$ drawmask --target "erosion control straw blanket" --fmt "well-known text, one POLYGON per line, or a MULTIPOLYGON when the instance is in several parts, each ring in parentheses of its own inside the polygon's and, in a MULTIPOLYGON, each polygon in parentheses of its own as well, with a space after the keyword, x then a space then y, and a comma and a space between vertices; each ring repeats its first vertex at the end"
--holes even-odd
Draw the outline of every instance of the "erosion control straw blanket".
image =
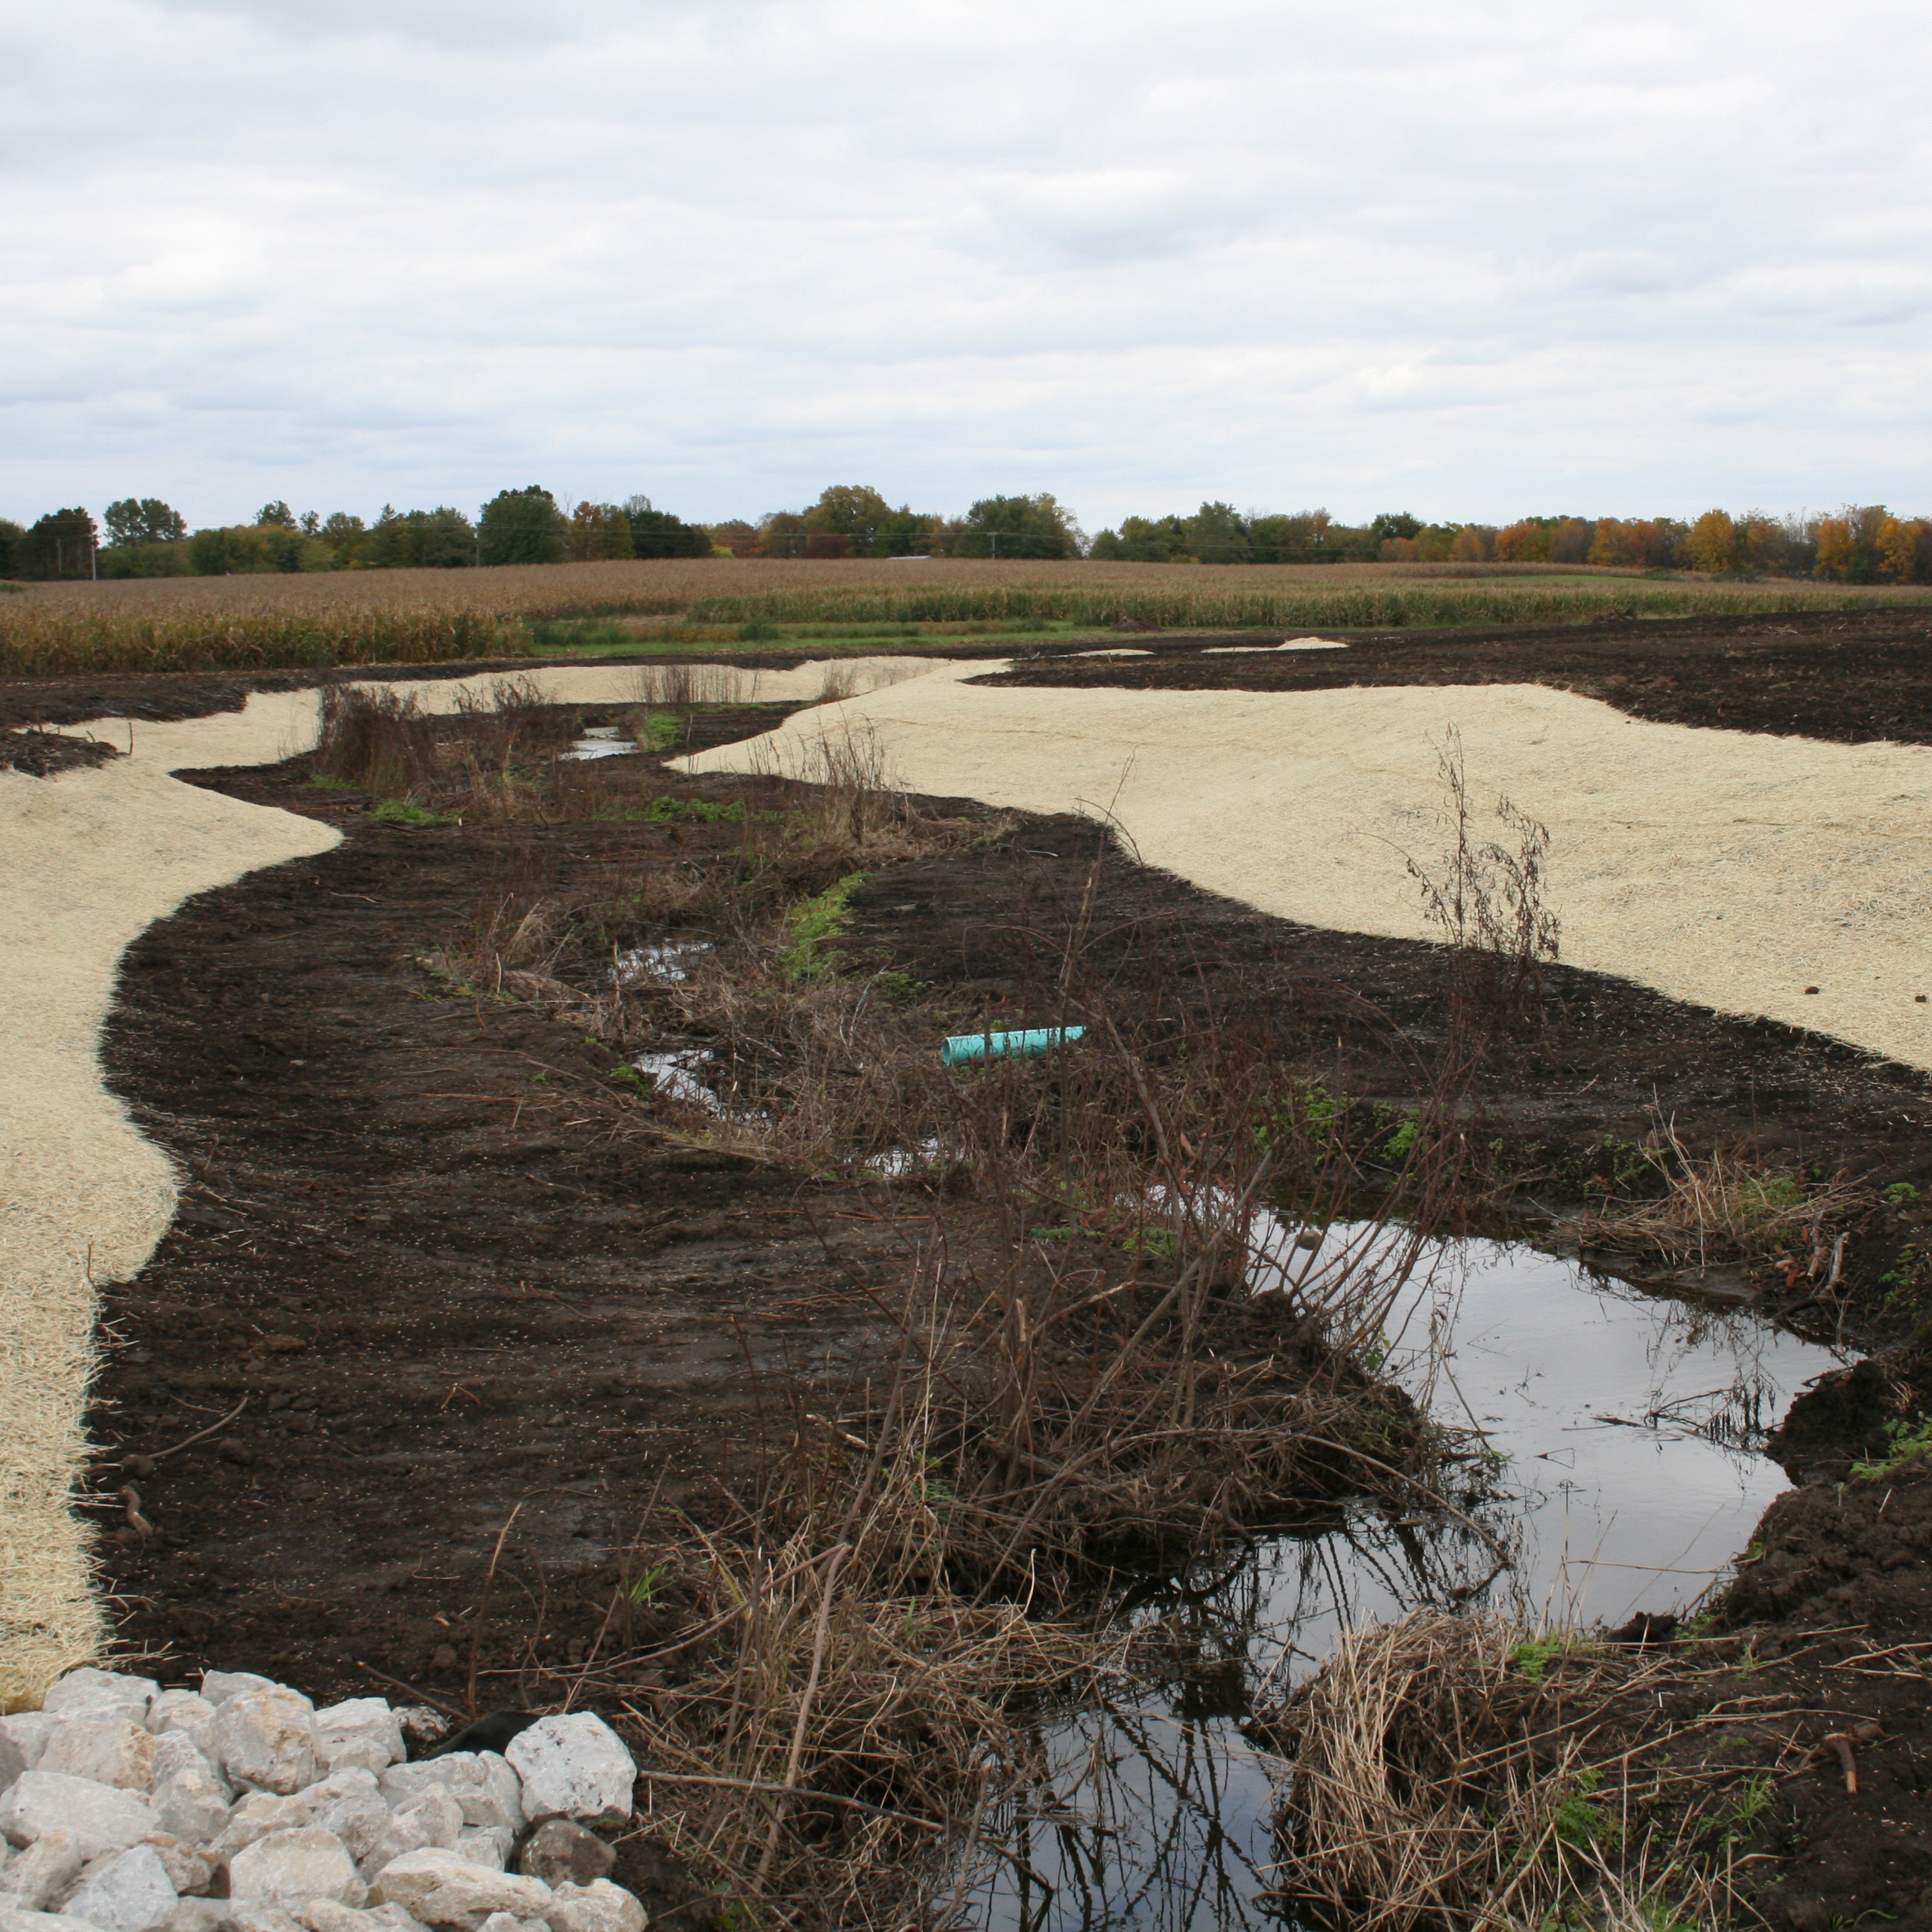
MULTIPOLYGON (((261 867, 322 853, 338 835, 311 819, 246 805, 171 778, 173 770, 270 764, 313 746, 319 708, 315 692, 256 694, 243 710, 166 725, 104 718, 85 728, 131 754, 47 779, 0 771, 0 1082, 4 1172, 0 1204, 0 1708, 32 1703, 59 1671, 96 1654, 106 1632, 90 1587, 87 1528, 67 1506, 85 1449, 80 1419, 94 1356, 94 1284, 129 1279, 142 1266, 173 1217, 177 1190, 171 1163, 137 1129, 103 1082, 98 1044, 124 950, 146 927, 190 897, 261 867)), ((532 679, 553 701, 619 705, 644 696, 638 666, 540 670, 532 679)), ((746 673, 736 700, 813 699, 824 689, 828 666, 810 663, 790 671, 746 673)), ((932 668, 931 659, 840 660, 835 674, 848 690, 932 668)), ((500 680, 488 675, 410 683, 425 710, 450 711, 461 692, 485 695, 500 680)), ((183 1435, 200 1420, 184 1410, 183 1435)))
POLYGON ((717 748, 686 761, 695 771, 782 767, 818 733, 875 732, 894 782, 915 791, 1037 811, 1112 812, 1146 862, 1276 915, 1324 928, 1432 939, 1405 854, 1441 877, 1445 836, 1436 752, 1452 725, 1462 736, 1478 839, 1508 838, 1491 809, 1499 793, 1550 830, 1548 886, 1568 963, 1627 977, 1696 1004, 1810 1027, 1922 1069, 1932 1066, 1932 748, 1881 744, 1854 746, 1635 721, 1605 704, 1535 686, 1350 688, 1296 693, 989 687, 964 682, 994 668, 976 664, 802 716, 764 741, 717 748))

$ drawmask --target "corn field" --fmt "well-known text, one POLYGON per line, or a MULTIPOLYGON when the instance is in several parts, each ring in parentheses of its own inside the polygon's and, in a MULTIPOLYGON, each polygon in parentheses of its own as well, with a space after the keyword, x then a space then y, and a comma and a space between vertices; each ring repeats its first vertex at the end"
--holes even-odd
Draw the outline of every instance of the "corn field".
POLYGON ((1066 624, 1104 629, 1126 620, 1173 629, 1391 628, 1507 622, 1561 623, 1619 614, 1663 616, 1739 615, 1932 602, 1932 591, 1868 590, 1791 581, 1727 584, 1540 568, 1402 565, 1231 566, 1081 562, 712 560, 155 579, 0 587, 0 674, 46 676, 115 671, 203 671, 432 662, 520 654, 531 646, 530 625, 602 616, 634 620, 640 638, 719 642, 746 623, 1066 624))

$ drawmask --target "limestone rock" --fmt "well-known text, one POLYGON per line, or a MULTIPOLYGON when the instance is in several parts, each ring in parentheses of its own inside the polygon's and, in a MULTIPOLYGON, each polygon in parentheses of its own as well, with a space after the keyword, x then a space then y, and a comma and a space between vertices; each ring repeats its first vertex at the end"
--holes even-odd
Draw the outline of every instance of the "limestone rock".
POLYGON ((179 1898, 158 1850, 151 1845, 138 1844, 100 1863, 62 1904, 63 1913, 95 1926, 99 1932, 158 1932, 174 1912, 179 1898))
POLYGON ((314 1728, 314 1707, 305 1696, 283 1687, 271 1685, 264 1689, 242 1690, 224 1700, 218 1709, 214 1728, 222 1769, 236 1783, 284 1795, 292 1794, 316 1780, 318 1773, 314 1728))
POLYGON ((98 1929, 84 1921, 60 1914, 22 1910, 0 1900, 0 1932, 98 1932, 98 1929))
POLYGON ((420 1850, 453 1849, 464 1828, 462 1812, 454 1797, 446 1789, 432 1786, 398 1806, 387 1818, 371 1846, 358 1862, 364 1876, 373 1880, 397 1858, 420 1850))
POLYGON ((407 1854, 394 1861, 379 1875, 371 1896, 382 1903, 398 1904, 428 1926, 458 1928, 458 1932, 478 1932, 491 1914, 500 1912, 519 1918, 544 1918, 553 1898, 548 1888, 528 1877, 493 1871, 464 1858, 452 1850, 425 1850, 407 1854))
POLYGON ((178 1735, 190 1738, 212 1763, 218 1760, 218 1748, 214 1742, 214 1730, 216 1707, 199 1693, 171 1689, 160 1693, 148 1714, 148 1727, 158 1738, 178 1735))
POLYGON ((392 1803, 400 1804, 426 1788, 446 1789, 460 1806, 465 1823, 472 1827, 507 1826, 514 1832, 521 1828, 526 1815, 519 1780, 504 1757, 495 1752, 459 1752, 419 1762, 393 1766, 382 1774, 382 1787, 392 1803))
POLYGON ((212 1881, 217 1862, 199 1849, 165 1831, 150 1834, 142 1843, 155 1850, 177 1894, 185 1896, 206 1893, 212 1881))
POLYGON ((157 1753, 156 1738, 145 1726, 122 1718, 77 1718, 58 1724, 47 1740, 38 1768, 45 1772, 59 1772, 145 1795, 154 1782, 157 1753))
POLYGON ((647 1917, 640 1902, 630 1893, 601 1877, 584 1886, 567 1882, 555 1888, 553 1904, 544 1916, 551 1932, 645 1932, 647 1917))
POLYGON ((158 1783, 149 1798, 159 1829, 192 1844, 206 1844, 220 1836, 230 1820, 232 1795, 230 1787, 213 1770, 189 1766, 158 1783))
POLYGON ((615 1864, 615 1853, 611 1846, 583 1827, 562 1817, 550 1817, 538 1825, 524 1844, 518 1862, 518 1870, 555 1887, 566 1882, 583 1886, 609 1874, 615 1864))
MULTIPOLYGON (((0 1735, 22 1756, 22 1769, 34 1768, 58 1720, 44 1712, 20 1712, 0 1719, 0 1735)), ((0 1780, 0 1785, 11 1782, 10 1779, 0 1780)))
POLYGON ((508 1827, 499 1826, 467 1829, 459 1833, 453 1849, 476 1863, 499 1871, 507 1870, 516 1834, 508 1827))
POLYGON ((484 1921, 481 1932, 548 1932, 544 1922, 542 1920, 519 1920, 506 1912, 494 1912, 484 1921))
POLYGON ((278 1688, 272 1679, 246 1672, 226 1672, 219 1671, 204 1672, 200 1694, 206 1700, 218 1707, 235 1696, 264 1689, 278 1688))
POLYGON ((72 1832, 85 1859, 128 1848, 157 1827, 158 1820, 148 1805, 134 1794, 74 1776, 36 1768, 24 1772, 0 1798, 0 1834, 16 1845, 29 1846, 44 1833, 60 1826, 72 1832))
POLYGON ((256 1906, 232 1911, 226 1923, 237 1929, 236 1932, 302 1932, 302 1922, 290 1912, 280 1908, 256 1906))
POLYGON ((378 1772, 402 1760, 406 1754, 400 1726, 386 1700, 373 1697, 346 1700, 315 1713, 315 1747, 318 1757, 329 1773, 355 1766, 378 1772))
POLYGON ((215 1932, 228 1917, 228 1904, 226 1900, 214 1900, 201 1898, 182 1898, 163 1932, 215 1932))
POLYGON ((272 1833, 237 1852, 229 1862, 230 1897, 236 1910, 270 1909, 297 1913, 314 1900, 323 1898, 357 1907, 365 1903, 368 1891, 344 1842, 332 1833, 311 1826, 272 1833))
POLYGON ((308 1932, 425 1932, 425 1928, 399 1906, 391 1905, 356 1910, 327 1900, 315 1900, 299 1915, 308 1932))
POLYGON ((86 1667, 68 1672, 47 1691, 42 1700, 42 1712, 58 1720, 120 1717, 143 1724, 160 1688, 154 1680, 86 1667))
MULTIPOLYGON (((188 1771, 196 1771, 219 1780, 220 1777, 218 1764, 187 1730, 174 1730, 157 1734, 154 1740, 154 1778, 156 1785, 188 1771)), ((224 1780, 221 1780, 225 1796, 232 1796, 224 1780)))
POLYGON ((28 1761, 23 1749, 3 1727, 0 1727, 0 1791, 10 1786, 28 1766, 28 1761))
POLYGON ((0 1905, 44 1912, 52 1900, 64 1894, 72 1885, 86 1862, 86 1855, 76 1833, 63 1826, 56 1826, 44 1832, 28 1849, 10 1860, 4 1872, 0 1872, 0 1905))
POLYGON ((304 1796, 280 1797, 268 1792, 250 1792, 236 1806, 223 1830, 207 1844, 208 1855, 218 1864, 230 1860, 241 1852, 271 1834, 304 1828, 313 1822, 310 1805, 304 1796))
POLYGON ((631 1816, 636 1766, 618 1735, 600 1719, 586 1712, 547 1716, 512 1740, 505 1755, 522 1781, 524 1810, 530 1817, 558 1814, 583 1820, 596 1819, 622 1820, 631 1816))
POLYGON ((310 1822, 341 1837, 360 1867, 376 1846, 391 1821, 391 1809, 380 1792, 376 1777, 365 1768, 352 1767, 311 1786, 300 1795, 300 1800, 310 1808, 310 1822))

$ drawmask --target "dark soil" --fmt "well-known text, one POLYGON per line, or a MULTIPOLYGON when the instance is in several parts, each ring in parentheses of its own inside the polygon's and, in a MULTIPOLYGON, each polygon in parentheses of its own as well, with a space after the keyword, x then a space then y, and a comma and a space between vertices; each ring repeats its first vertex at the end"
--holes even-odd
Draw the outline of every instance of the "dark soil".
MULTIPOLYGON (((1349 640, 1346 651, 1224 656, 1162 642, 1150 658, 1044 658, 986 679, 987 682, 1055 687, 1296 691, 1364 686, 1538 683, 1599 700, 1635 717, 1663 722, 1853 742, 1932 741, 1932 612, 1889 608, 1712 619, 1615 620, 1574 626, 1335 633, 1349 640)), ((1241 640, 1259 645, 1276 640, 1272 634, 1241 640)))
POLYGON ((91 736, 79 736, 40 729, 0 731, 0 770, 12 770, 37 777, 46 777, 58 772, 98 766, 122 754, 112 745, 91 736))

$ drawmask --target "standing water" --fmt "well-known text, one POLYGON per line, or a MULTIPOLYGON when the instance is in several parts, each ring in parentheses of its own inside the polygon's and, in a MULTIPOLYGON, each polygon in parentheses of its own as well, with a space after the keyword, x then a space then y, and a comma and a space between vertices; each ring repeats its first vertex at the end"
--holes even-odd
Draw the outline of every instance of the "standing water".
MULTIPOLYGON (((969 1922, 992 1932, 1226 1932, 1276 1922, 1263 1901, 1276 1853, 1270 1822, 1280 1766, 1248 1744, 1239 1726, 1255 1702, 1306 1676, 1344 1630, 1431 1604, 1509 1608, 1534 1621, 1618 1624, 1639 1611, 1682 1610, 1720 1576, 1786 1478, 1761 1446, 1796 1394, 1841 1358, 1742 1310, 1649 1292, 1522 1246, 1466 1238, 1430 1244, 1386 1328, 1381 1372, 1408 1388, 1445 1428, 1479 1431, 1497 1472, 1498 1496, 1474 1511, 1484 1533, 1439 1511, 1340 1510, 1307 1533, 1263 1541, 1229 1574, 1150 1585, 1122 1604, 1123 1622, 1141 1640, 1110 1694, 1040 1725, 1040 1777, 996 1822, 1005 1850, 974 1898, 969 1922)), ((1288 1291, 1392 1234, 1337 1223, 1310 1250, 1273 1222, 1262 1231, 1251 1280, 1257 1292, 1288 1291)))

